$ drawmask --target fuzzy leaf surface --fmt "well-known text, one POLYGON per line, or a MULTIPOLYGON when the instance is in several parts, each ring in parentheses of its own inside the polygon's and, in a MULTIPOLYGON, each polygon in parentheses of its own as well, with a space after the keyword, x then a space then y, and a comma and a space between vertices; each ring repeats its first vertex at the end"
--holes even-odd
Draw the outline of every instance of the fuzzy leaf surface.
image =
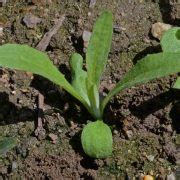
POLYGON ((87 72, 82 69, 83 67, 83 59, 81 55, 77 53, 75 53, 71 56, 70 61, 71 73, 72 77, 72 81, 71 83, 72 85, 79 94, 86 100, 87 104, 89 104, 90 107, 90 102, 89 100, 86 86, 87 72))
POLYGON ((143 83, 145 83, 156 78, 158 78, 169 75, 171 74, 180 72, 180 53, 158 53, 156 54, 148 55, 137 63, 125 76, 108 94, 105 98, 102 103, 101 109, 102 113, 104 109, 110 99, 115 95, 124 89, 133 86, 143 83))
POLYGON ((0 66, 7 68, 21 70, 31 72, 42 76, 48 79, 58 85, 62 87, 87 107, 87 103, 85 101, 76 91, 66 79, 65 79, 63 74, 59 72, 57 68, 55 67, 46 54, 37 50, 26 45, 10 44, 7 44, 0 46, 0 66))
POLYGON ((111 155, 112 153, 112 143, 113 143, 111 130, 110 130, 109 126, 104 123, 100 120, 96 120, 98 121, 88 123, 84 128, 81 135, 81 140, 83 148, 86 154, 94 158, 105 158, 111 155))
MULTIPOLYGON (((174 53, 179 52, 180 54, 180 28, 178 27, 174 27, 176 28, 173 28, 167 31, 163 36, 161 41, 161 45, 164 52, 176 52, 174 53)), ((173 87, 173 88, 180 89, 180 76, 175 83, 173 87)), ((180 56, 179 59, 180 61, 180 56)))
POLYGON ((107 11, 104 11, 97 20, 93 28, 93 31, 90 40, 87 50, 86 57, 87 69, 88 77, 89 81, 96 85, 97 87, 98 88, 99 88, 99 84, 101 77, 106 65, 108 57, 108 52, 109 54, 112 38, 113 26, 112 13, 107 11))
POLYGON ((176 27, 174 28, 169 29, 167 32, 165 32, 161 40, 161 45, 163 52, 180 52, 180 28, 176 27))

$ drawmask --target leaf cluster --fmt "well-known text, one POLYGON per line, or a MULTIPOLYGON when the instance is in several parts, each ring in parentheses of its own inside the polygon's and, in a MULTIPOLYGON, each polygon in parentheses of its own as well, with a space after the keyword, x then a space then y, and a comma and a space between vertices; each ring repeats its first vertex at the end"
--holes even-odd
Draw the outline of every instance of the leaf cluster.
MULTIPOLYGON (((62 73, 55 67, 46 54, 26 45, 11 44, 7 44, 0 46, 0 66, 8 68, 26 71, 43 76, 63 88, 83 104, 89 112, 97 121, 89 124, 83 130, 81 138, 83 147, 87 154, 93 157, 106 157, 112 153, 112 135, 108 126, 103 123, 102 121, 104 109, 112 97, 124 89, 161 77, 180 72, 180 28, 173 28, 167 31, 161 40, 162 52, 155 54, 148 55, 138 62, 124 77, 107 95, 104 99, 100 99, 98 90, 99 90, 101 78, 106 66, 111 45, 113 30, 113 17, 110 11, 104 11, 97 20, 94 26, 93 30, 87 50, 86 57, 86 63, 87 71, 83 69, 83 65, 84 61, 81 55, 77 53, 72 54, 70 61, 72 79, 71 83, 67 81, 62 73)), ((174 86, 176 88, 180 88, 180 79, 179 77, 174 86)))

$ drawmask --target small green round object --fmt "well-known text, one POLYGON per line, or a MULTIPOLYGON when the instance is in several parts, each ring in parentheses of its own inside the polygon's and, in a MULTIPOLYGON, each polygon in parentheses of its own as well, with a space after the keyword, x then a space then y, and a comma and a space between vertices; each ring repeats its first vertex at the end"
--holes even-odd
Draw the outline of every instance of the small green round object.
POLYGON ((84 128, 81 135, 81 140, 83 148, 85 153, 91 157, 96 158, 105 158, 111 155, 112 153, 112 143, 113 143, 111 130, 110 130, 109 126, 104 123, 104 122, 100 120, 96 120, 98 121, 88 123, 84 128))

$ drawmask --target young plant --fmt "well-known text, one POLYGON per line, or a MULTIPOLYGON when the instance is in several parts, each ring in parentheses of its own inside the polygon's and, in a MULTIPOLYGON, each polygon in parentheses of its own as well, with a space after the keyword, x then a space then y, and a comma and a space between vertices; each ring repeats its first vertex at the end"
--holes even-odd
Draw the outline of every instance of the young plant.
POLYGON ((2 45, 0 48, 0 66, 13 69, 28 71, 43 76, 63 88, 82 103, 93 117, 95 121, 87 124, 84 128, 81 136, 82 146, 86 154, 95 158, 106 158, 112 154, 112 134, 110 128, 102 120, 105 107, 112 97, 124 89, 143 83, 147 82, 153 79, 158 78, 175 73, 180 72, 180 52, 179 35, 180 29, 176 28, 169 30, 163 38, 161 42, 163 52, 155 54, 148 55, 136 64, 112 90, 108 94, 104 99, 100 100, 98 91, 100 84, 101 77, 106 65, 110 49, 113 31, 113 20, 111 12, 104 11, 97 20, 94 26, 91 38, 87 49, 86 60, 87 72, 83 68, 83 59, 81 55, 76 53, 73 54, 70 59, 70 64, 72 76, 72 82, 70 83, 65 79, 63 74, 54 66, 46 54, 26 45, 8 44, 2 45))

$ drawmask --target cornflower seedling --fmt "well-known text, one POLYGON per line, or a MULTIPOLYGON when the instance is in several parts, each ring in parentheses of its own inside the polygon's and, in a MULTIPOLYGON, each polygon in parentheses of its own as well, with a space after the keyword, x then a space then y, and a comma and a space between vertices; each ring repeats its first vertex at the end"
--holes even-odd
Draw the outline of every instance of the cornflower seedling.
POLYGON ((82 131, 81 138, 82 146, 86 154, 95 158, 106 158, 112 154, 112 145, 113 143, 111 129, 103 121, 103 113, 106 106, 112 97, 124 89, 143 83, 147 82, 153 79, 158 78, 175 73, 180 72, 180 45, 179 36, 180 28, 174 28, 165 33, 162 39, 161 44, 163 51, 160 53, 148 55, 138 62, 124 77, 107 95, 104 99, 100 100, 98 89, 99 91, 101 77, 106 65, 111 44, 113 31, 113 18, 111 12, 107 11, 104 11, 97 20, 94 26, 86 54, 86 62, 87 72, 83 68, 83 59, 81 55, 77 53, 73 54, 70 59, 70 64, 72 76, 72 80, 70 84, 64 76, 52 63, 46 54, 26 45, 8 44, 2 45, 0 48, 0 66, 8 68, 31 72, 42 76, 62 87, 84 105, 95 121, 87 124, 82 131))

